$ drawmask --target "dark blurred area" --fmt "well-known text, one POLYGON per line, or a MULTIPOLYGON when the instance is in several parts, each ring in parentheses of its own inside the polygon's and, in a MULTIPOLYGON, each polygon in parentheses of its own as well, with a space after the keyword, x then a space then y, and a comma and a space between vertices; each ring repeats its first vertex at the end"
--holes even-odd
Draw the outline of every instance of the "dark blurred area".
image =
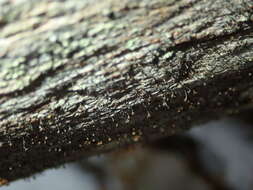
POLYGON ((29 190, 54 189, 93 190, 186 190, 253 190, 253 125, 252 112, 247 112, 236 118, 229 118, 217 121, 211 122, 205 125, 197 126, 184 134, 160 139, 145 146, 137 145, 129 147, 127 149, 100 156, 94 157, 75 163, 66 165, 65 168, 49 170, 37 176, 35 180, 20 180, 2 188, 2 190, 29 190))

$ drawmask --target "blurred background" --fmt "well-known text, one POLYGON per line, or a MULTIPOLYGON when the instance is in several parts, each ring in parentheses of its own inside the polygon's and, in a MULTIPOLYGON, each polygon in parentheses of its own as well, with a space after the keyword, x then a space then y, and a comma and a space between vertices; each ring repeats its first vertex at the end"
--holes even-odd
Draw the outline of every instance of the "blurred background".
POLYGON ((181 135, 160 139, 154 142, 144 146, 138 145, 116 152, 83 160, 75 163, 68 164, 57 169, 51 169, 46 171, 31 178, 14 182, 7 186, 0 188, 2 190, 43 190, 47 189, 62 190, 168 190, 253 190, 253 122, 251 119, 251 114, 242 114, 242 116, 235 118, 228 118, 203 125, 194 128, 181 135))

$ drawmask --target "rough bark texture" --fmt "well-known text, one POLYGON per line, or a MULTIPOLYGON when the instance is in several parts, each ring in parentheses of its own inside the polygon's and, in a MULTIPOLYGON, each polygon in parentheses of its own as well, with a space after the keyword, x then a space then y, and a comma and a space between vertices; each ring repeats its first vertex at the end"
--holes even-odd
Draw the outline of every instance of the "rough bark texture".
POLYGON ((237 112, 253 105, 253 0, 83 0, 69 0, 61 1, 43 0, 39 1, 27 0, 12 1, 0 0, 0 177, 2 183, 31 175, 36 172, 76 159, 84 155, 96 154, 127 145, 177 133, 201 122, 237 112))

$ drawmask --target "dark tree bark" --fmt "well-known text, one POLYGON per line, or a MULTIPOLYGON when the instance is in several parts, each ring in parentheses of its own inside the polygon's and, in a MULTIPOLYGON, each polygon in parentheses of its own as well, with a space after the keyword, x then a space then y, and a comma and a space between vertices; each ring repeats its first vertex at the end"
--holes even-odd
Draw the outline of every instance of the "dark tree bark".
POLYGON ((173 135, 199 123, 229 114, 233 114, 253 106, 253 0, 247 0, 103 0, 78 0, 52 1, 48 0, 34 1, 13 1, 5 0, 0 2, 0 170, 1 183, 28 176, 49 167, 53 167, 85 156, 97 154, 138 142, 146 142, 159 137, 173 135))

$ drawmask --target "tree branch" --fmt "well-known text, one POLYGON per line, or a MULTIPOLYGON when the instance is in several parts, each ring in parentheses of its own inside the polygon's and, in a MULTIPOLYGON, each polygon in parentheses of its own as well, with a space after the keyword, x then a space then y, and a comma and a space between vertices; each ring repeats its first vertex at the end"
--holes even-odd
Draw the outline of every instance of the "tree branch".
POLYGON ((149 141, 156 138, 175 134, 195 125, 224 115, 237 113, 246 108, 253 107, 253 0, 178 0, 113 0, 103 1, 99 0, 53 1, 46 0, 36 1, 4 1, 0 2, 0 140, 0 178, 10 181, 33 174, 49 167, 53 167, 69 161, 75 160, 83 156, 98 154, 133 143, 149 141))

